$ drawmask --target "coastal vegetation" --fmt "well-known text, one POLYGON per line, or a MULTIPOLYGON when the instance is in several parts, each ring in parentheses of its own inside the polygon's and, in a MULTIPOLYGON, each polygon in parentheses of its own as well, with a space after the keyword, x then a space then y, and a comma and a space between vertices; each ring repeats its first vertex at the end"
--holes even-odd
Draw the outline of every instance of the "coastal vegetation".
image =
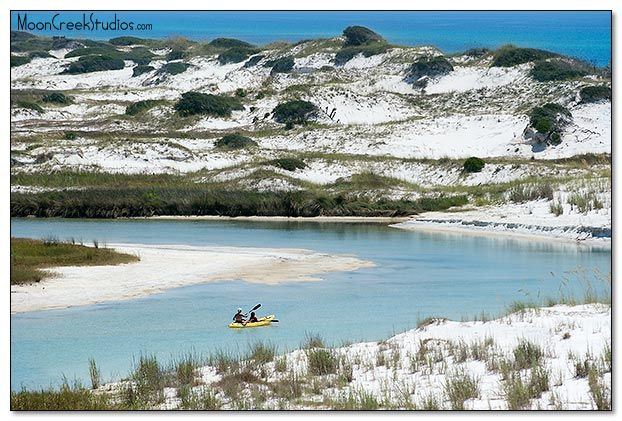
POLYGON ((117 252, 109 248, 101 247, 97 241, 93 241, 92 247, 76 243, 75 239, 70 242, 63 242, 55 238, 47 238, 42 240, 11 238, 11 274, 10 281, 11 285, 39 282, 45 278, 53 275, 45 269, 52 267, 72 266, 113 265, 137 261, 138 257, 131 255, 117 252))
POLYGON ((107 55, 87 55, 79 58, 79 60, 71 63, 64 71, 63 73, 72 74, 77 74, 111 70, 118 70, 123 69, 125 65, 123 59, 117 58, 107 55))
POLYGON ((318 107, 309 101, 299 100, 293 100, 277 105, 272 111, 274 120, 280 123, 302 124, 304 125, 310 120, 318 116, 319 112, 318 107))
POLYGON ((612 96, 611 93, 611 87, 602 85, 598 85, 594 86, 587 86, 582 88, 579 93, 582 103, 592 103, 602 101, 611 101, 612 96))
POLYGON ((200 115, 205 114, 220 117, 229 117, 234 110, 242 110, 243 106, 238 98, 221 95, 206 94, 197 92, 187 92, 182 94, 182 98, 175 104, 175 110, 183 117, 194 115, 200 115))
POLYGON ((557 54, 544 50, 531 48, 522 48, 511 45, 505 45, 496 50, 491 65, 493 67, 510 67, 529 62, 551 58, 557 56, 557 54))
POLYGON ((227 149, 241 149, 250 147, 257 146, 257 142, 248 137, 242 135, 238 133, 231 133, 233 134, 228 134, 219 139, 215 144, 216 148, 227 149))

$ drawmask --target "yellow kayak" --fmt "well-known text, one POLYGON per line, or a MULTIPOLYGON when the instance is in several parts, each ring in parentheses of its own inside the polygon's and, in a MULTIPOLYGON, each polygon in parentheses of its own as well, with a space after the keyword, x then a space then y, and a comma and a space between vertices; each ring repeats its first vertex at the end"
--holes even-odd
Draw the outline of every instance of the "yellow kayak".
POLYGON ((264 317, 258 318, 257 322, 248 323, 244 324, 234 322, 228 325, 229 328, 248 328, 266 326, 270 325, 275 318, 275 315, 270 315, 264 317))

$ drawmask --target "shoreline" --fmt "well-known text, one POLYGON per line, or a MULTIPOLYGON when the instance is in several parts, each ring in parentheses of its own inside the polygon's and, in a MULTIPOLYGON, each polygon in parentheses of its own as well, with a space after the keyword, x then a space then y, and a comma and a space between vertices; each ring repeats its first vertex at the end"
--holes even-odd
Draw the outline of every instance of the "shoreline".
POLYGON ((345 254, 334 255, 305 249, 283 248, 224 247, 208 247, 171 245, 110 244, 109 247, 121 252, 138 255, 141 261, 112 266, 69 266, 46 269, 58 275, 34 284, 11 286, 11 314, 74 307, 113 301, 122 301, 159 293, 172 288, 211 282, 241 280, 247 282, 271 285, 289 282, 307 282, 320 280, 323 273, 342 271, 351 271, 375 265, 371 262, 345 254))
POLYGON ((460 235, 467 235, 494 238, 501 238, 570 244, 589 247, 598 247, 610 249, 612 243, 610 237, 606 238, 593 238, 581 239, 551 235, 536 232, 530 233, 480 227, 459 226, 446 223, 422 222, 416 219, 412 219, 403 223, 393 224, 389 227, 416 232, 424 232, 460 235))
POLYGON ((393 217, 379 217, 357 216, 327 216, 305 217, 275 216, 239 216, 233 217, 229 216, 209 215, 160 215, 156 216, 119 218, 116 219, 139 220, 188 220, 227 221, 237 221, 280 222, 305 222, 328 223, 340 222, 349 223, 390 223, 405 222, 411 219, 411 216, 393 217))

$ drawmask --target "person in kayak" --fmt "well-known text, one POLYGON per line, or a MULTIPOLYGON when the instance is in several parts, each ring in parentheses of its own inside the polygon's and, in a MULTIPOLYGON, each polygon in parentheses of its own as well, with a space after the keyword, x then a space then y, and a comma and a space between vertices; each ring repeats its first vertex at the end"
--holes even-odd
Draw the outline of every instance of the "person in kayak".
MULTIPOLYGON (((242 313, 242 309, 238 307, 237 311, 238 312, 234 315, 233 320, 235 323, 245 324, 245 317, 242 313)), ((252 314, 254 314, 253 312, 252 314)))
POLYGON ((246 323, 250 323, 257 322, 258 320, 255 314, 255 312, 251 312, 250 315, 250 316, 246 323))

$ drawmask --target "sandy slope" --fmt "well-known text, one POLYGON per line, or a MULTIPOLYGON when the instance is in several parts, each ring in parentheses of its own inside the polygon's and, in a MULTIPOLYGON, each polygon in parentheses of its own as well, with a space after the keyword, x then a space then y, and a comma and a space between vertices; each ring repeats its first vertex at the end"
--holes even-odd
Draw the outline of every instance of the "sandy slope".
POLYGON ((302 249, 277 249, 259 248, 146 245, 112 245, 117 251, 138 255, 141 260, 137 263, 109 266, 65 267, 53 269, 59 276, 37 284, 11 287, 11 313, 70 307, 108 301, 125 300, 160 292, 166 289, 205 282, 234 279, 241 279, 248 282, 270 284, 318 280, 317 274, 334 271, 347 271, 374 265, 348 255, 330 255, 302 249))

